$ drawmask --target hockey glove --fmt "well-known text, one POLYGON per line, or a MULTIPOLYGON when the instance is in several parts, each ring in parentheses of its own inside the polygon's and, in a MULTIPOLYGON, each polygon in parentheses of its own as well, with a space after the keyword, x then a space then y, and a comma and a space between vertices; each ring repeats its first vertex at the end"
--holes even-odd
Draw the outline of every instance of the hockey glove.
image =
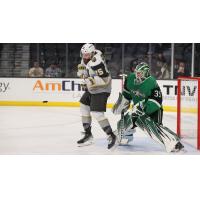
POLYGON ((85 66, 81 64, 80 63, 77 67, 78 69, 77 76, 81 78, 87 78, 87 71, 85 66))
POLYGON ((142 101, 140 101, 140 102, 136 104, 133 108, 132 113, 133 116, 140 116, 145 114, 144 111, 144 106, 142 101))
POLYGON ((83 91, 86 91, 87 89, 87 85, 84 79, 82 79, 82 82, 81 80, 80 85, 83 91))
POLYGON ((87 88, 90 90, 94 90, 100 88, 106 87, 108 84, 108 83, 104 81, 101 77, 97 76, 93 76, 95 77, 87 77, 89 78, 85 79, 86 85, 87 83, 87 88))
POLYGON ((96 85, 95 82, 94 78, 90 77, 89 77, 85 79, 84 78, 87 88, 90 90, 92 90, 95 85, 96 85))

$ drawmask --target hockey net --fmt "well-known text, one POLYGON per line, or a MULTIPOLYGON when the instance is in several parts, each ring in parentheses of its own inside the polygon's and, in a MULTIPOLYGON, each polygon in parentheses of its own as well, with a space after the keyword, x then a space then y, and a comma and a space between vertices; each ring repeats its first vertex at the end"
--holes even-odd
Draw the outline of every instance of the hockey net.
POLYGON ((191 145, 196 147, 199 151, 200 149, 200 78, 183 77, 179 77, 181 78, 178 78, 177 91, 177 134, 184 140, 191 145))

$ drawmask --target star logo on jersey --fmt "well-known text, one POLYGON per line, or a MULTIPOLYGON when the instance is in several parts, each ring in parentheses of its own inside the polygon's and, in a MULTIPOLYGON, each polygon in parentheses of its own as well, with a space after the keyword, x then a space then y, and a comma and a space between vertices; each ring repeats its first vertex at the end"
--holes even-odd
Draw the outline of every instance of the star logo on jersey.
POLYGON ((138 91, 139 90, 136 90, 132 91, 135 96, 141 97, 145 98, 145 95, 138 91))

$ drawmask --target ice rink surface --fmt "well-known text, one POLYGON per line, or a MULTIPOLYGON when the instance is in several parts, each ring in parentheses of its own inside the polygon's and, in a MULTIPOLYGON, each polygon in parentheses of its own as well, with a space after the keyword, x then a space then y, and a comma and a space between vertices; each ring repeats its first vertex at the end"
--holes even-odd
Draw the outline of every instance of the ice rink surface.
MULTIPOLYGON (((83 131, 79 112, 79 108, 59 107, 16 107, 0 106, 0 154, 21 154, 25 155, 29 154, 44 155, 50 154, 51 155, 81 155, 79 154, 88 155, 92 154, 109 155, 123 155, 146 154, 168 154, 162 146, 152 140, 141 131, 138 129, 136 134, 134 136, 134 140, 127 146, 119 146, 114 150, 107 150, 107 144, 106 135, 100 128, 96 121, 93 121, 92 126, 92 130, 94 137, 94 144, 89 146, 82 147, 78 147, 76 143, 79 138, 82 137, 80 132, 83 131)), ((191 138, 187 139, 183 139, 182 141, 187 152, 182 154, 200 154, 200 151, 197 151, 195 146, 196 142, 196 138, 191 138)), ((167 126, 174 131, 176 130, 176 113, 164 112, 164 125, 167 126)), ((106 114, 114 130, 116 129, 116 123, 120 116, 114 116, 109 109, 106 114)), ((194 120, 191 120, 192 116, 186 114, 184 118, 184 123, 187 123, 191 128, 194 120)), ((176 153, 170 153, 170 155, 174 155, 176 153)))

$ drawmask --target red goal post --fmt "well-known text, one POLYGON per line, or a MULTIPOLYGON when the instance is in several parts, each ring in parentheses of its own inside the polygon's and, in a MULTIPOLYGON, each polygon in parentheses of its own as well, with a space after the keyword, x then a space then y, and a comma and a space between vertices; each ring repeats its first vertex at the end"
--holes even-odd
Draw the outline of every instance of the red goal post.
POLYGON ((197 134, 197 149, 200 150, 200 78, 198 77, 178 77, 177 82, 177 133, 181 138, 181 122, 182 124, 181 117, 181 112, 182 114, 181 105, 181 96, 182 82, 185 81, 189 81, 193 82, 196 81, 197 83, 197 128, 196 126, 197 134))

